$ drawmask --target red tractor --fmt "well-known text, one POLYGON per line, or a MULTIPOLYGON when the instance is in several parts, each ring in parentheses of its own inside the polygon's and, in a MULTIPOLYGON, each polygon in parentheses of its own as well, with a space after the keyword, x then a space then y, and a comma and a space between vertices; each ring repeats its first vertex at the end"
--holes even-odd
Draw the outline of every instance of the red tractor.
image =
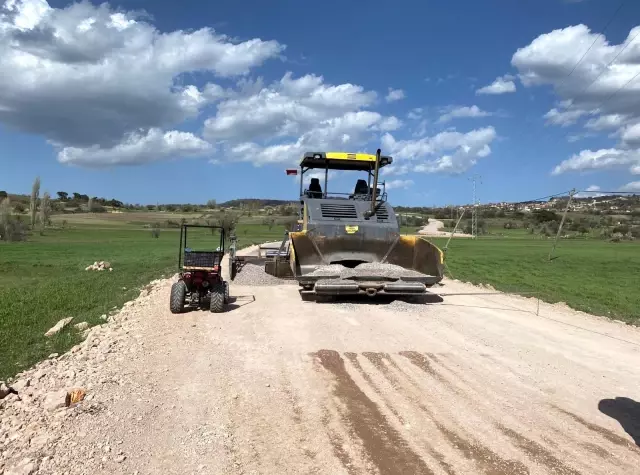
POLYGON ((182 313, 186 307, 201 307, 208 299, 210 311, 217 313, 223 312, 225 304, 229 302, 229 286, 222 276, 222 259, 224 255, 225 236, 224 229, 218 226, 194 225, 183 224, 180 233, 180 245, 178 266, 179 270, 179 280, 172 285, 170 299, 170 309, 173 314, 182 313), (198 242, 203 241, 203 235, 208 242, 219 237, 219 246, 214 250, 195 250, 187 246, 188 229, 201 228, 200 231, 205 231, 196 234, 198 242))

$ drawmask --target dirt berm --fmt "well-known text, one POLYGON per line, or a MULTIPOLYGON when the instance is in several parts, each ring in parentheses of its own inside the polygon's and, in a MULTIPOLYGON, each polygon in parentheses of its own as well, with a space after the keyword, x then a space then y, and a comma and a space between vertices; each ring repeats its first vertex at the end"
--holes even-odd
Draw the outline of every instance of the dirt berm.
MULTIPOLYGON (((542 474, 585 475, 638 473, 640 458, 638 422, 640 394, 640 335, 635 328, 575 312, 561 305, 541 304, 538 317, 534 300, 503 295, 445 296, 442 303, 414 304, 398 302, 377 305, 368 301, 326 304, 301 301, 295 285, 253 285, 249 277, 240 285, 231 285, 233 300, 224 314, 195 311, 176 316, 167 309, 171 280, 160 281, 112 318, 112 322, 93 330, 87 341, 68 354, 50 359, 19 378, 21 402, 14 393, 0 402, 0 472, 56 474, 308 474, 542 474), (56 408, 56 390, 79 386, 87 389, 87 398, 75 407, 56 408)), ((484 292, 479 288, 447 280, 442 293, 484 292)))

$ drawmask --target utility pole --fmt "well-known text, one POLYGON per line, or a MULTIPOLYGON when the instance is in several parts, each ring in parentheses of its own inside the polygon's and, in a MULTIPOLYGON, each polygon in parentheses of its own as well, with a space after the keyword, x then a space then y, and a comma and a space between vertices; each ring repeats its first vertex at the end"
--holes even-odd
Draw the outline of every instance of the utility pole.
POLYGON ((477 211, 478 203, 476 190, 477 182, 478 181, 482 183, 480 175, 476 174, 469 178, 473 181, 473 197, 472 220, 472 233, 473 239, 477 239, 477 211))
POLYGON ((562 231, 565 220, 573 198, 576 193, 575 188, 570 191, 568 202, 565 209, 556 235, 554 241, 552 248, 549 254, 549 260, 553 260, 553 256, 557 243, 558 239, 562 231))

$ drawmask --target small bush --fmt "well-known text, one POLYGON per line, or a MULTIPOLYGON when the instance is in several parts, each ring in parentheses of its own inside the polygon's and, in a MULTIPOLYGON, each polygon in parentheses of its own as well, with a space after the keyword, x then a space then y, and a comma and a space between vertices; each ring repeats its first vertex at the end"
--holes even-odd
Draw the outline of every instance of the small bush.
POLYGON ((613 234, 610 239, 610 243, 611 242, 617 243, 624 239, 624 235, 618 232, 617 233, 613 233, 613 234))

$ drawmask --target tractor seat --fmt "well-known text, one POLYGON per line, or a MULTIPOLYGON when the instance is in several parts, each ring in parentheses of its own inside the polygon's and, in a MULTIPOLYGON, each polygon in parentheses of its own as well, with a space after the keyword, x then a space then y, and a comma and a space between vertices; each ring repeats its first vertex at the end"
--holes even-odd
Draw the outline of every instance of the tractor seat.
POLYGON ((367 180, 359 179, 356 183, 353 195, 349 195, 351 199, 363 199, 367 197, 369 193, 369 187, 366 181, 367 180))
POLYGON ((308 190, 308 196, 311 198, 322 198, 322 189, 318 178, 311 178, 308 190))

